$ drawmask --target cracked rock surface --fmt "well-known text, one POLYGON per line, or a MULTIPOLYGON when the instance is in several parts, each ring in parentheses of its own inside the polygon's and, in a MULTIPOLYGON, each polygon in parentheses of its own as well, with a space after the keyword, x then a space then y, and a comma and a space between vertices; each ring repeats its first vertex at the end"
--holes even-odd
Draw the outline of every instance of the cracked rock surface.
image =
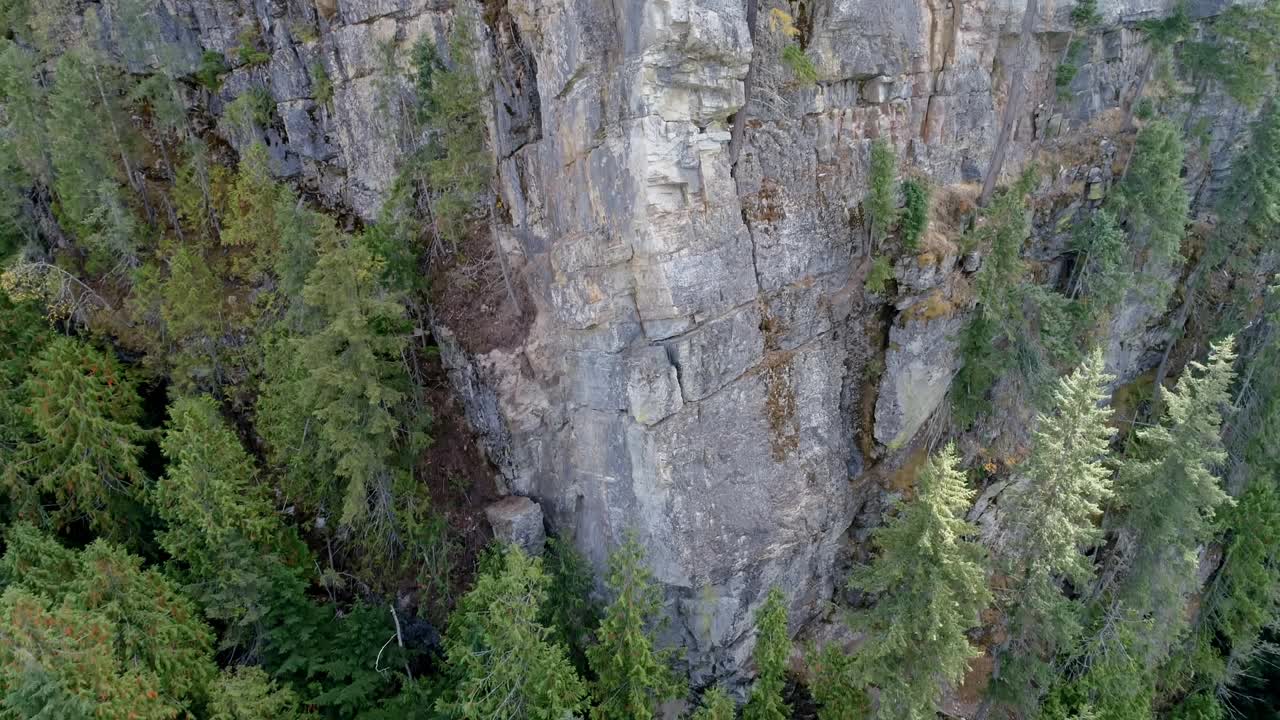
MULTIPOLYGON (((1053 161, 1036 197, 1072 197, 1073 208, 1100 201, 1113 181, 1112 121, 1148 56, 1135 23, 1169 13, 1175 0, 1118 0, 1102 3, 1103 29, 1091 35, 1080 70, 1064 95, 1052 79, 1070 34, 1070 2, 1046 2, 1028 54, 1018 51, 1019 0, 813 0, 796 20, 800 41, 819 76, 812 86, 797 83, 781 68, 770 0, 749 14, 743 0, 490 0, 482 7, 440 0, 162 0, 156 20, 193 68, 205 48, 233 53, 244 28, 261 27, 270 62, 233 70, 212 102, 214 111, 255 84, 270 89, 277 111, 270 126, 257 129, 272 151, 275 171, 368 221, 376 217, 404 151, 423 140, 405 134, 397 98, 412 99, 402 71, 412 45, 425 38, 448 56, 447 37, 461 10, 485 23, 478 56, 493 82, 490 133, 502 211, 493 228, 532 305, 521 339, 479 352, 466 347, 453 327, 434 328, 451 379, 508 492, 537 500, 550 529, 572 539, 597 567, 624 533, 636 532, 668 597, 667 641, 683 644, 694 684, 737 676, 749 662, 755 613, 773 585, 786 592, 794 631, 820 617, 843 575, 836 557, 861 537, 886 496, 871 468, 918 447, 959 366, 955 337, 972 309, 965 282, 982 260, 955 247, 958 229, 937 227, 920 258, 898 263, 892 298, 870 294, 863 285, 875 252, 862 210, 872 140, 888 140, 904 169, 928 179, 941 201, 961 204, 988 168, 1014 65, 1026 62, 1029 92, 1002 173, 1010 179, 1041 151, 1053 161), (319 68, 334 82, 331 102, 315 99, 319 68), (1074 156, 1061 149, 1072 142, 1092 149, 1074 156)), ((1153 328, 1162 310, 1132 296, 1117 313, 1107 347, 1109 371, 1129 380, 1156 364, 1163 337, 1153 328)), ((1223 97, 1200 109, 1213 174, 1186 178, 1201 207, 1220 183, 1248 113, 1223 97)), ((1055 276, 1065 245, 1060 216, 1038 211, 1026 252, 1055 276)), ((1195 0, 1189 8, 1197 20, 1224 10, 1229 0, 1195 0)), ((534 533, 531 509, 521 505, 520 532, 534 533)), ((246 140, 223 127, 233 145, 246 140)))

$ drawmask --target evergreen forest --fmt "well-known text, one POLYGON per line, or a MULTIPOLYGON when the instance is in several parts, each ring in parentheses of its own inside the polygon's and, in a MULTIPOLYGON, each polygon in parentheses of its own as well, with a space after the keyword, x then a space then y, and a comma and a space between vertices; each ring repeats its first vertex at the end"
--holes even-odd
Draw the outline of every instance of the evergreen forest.
MULTIPOLYGON (((955 241, 983 258, 958 344, 963 361, 946 400, 949 423, 878 516, 831 605, 845 643, 803 633, 789 617, 787 587, 765 588, 744 672, 694 676, 667 622, 670 603, 640 536, 623 531, 601 564, 588 562, 565 535, 532 549, 492 539, 482 508, 499 495, 453 396, 431 320, 444 304, 467 302, 477 273, 514 301, 522 292, 491 246, 487 222, 500 211, 492 150, 485 16, 456 15, 445 51, 427 40, 384 62, 375 82, 402 111, 406 153, 375 221, 366 221, 280 173, 277 105, 266 86, 247 86, 229 103, 218 99, 231 69, 267 63, 264 38, 246 32, 235 53, 206 52, 192 73, 158 33, 148 0, 98 2, 0 0, 0 717, 5 720, 571 719, 932 720, 966 687, 975 720, 1231 720, 1280 714, 1280 228, 1280 102, 1273 97, 1280 42, 1280 0, 1234 8, 1199 35, 1184 10, 1141 27, 1157 61, 1124 135, 1133 147, 1114 190, 1064 228, 1070 262, 1063 277, 1048 285, 1024 252, 1042 168, 1033 167, 973 207, 955 241), (1193 219, 1183 167, 1198 161, 1195 130, 1165 111, 1212 86, 1252 109, 1238 156, 1213 200, 1211 221, 1193 219), (1162 308, 1168 349, 1150 374, 1120 387, 1102 352, 1113 309, 1133 293, 1162 308), (986 463, 965 452, 965 433, 990 424, 1011 391, 1035 416, 1020 457, 986 463), (999 483, 999 512, 977 519, 975 502, 999 483)), ((860 292, 890 297, 898 262, 921 252, 938 188, 901 165, 889 144, 869 138, 865 211, 875 256, 860 292)), ((1098 4, 1081 0, 1072 16, 1082 38, 1094 31, 1098 4)), ((797 43, 781 51, 806 79, 817 72, 797 43)), ((310 80, 324 104, 338 102, 321 66, 310 80)), ((1068 52, 1058 81, 1074 78, 1068 52)))

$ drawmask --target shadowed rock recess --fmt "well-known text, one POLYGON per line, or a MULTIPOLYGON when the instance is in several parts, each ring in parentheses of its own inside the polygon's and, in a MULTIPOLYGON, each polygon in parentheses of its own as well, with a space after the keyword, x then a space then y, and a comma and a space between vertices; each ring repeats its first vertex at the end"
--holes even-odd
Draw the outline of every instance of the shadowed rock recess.
MULTIPOLYGON (((489 138, 497 169, 494 232, 526 301, 526 327, 496 347, 469 347, 461 322, 435 328, 447 369, 507 493, 537 499, 550 531, 571 539, 598 568, 625 533, 635 532, 667 597, 666 640, 683 645, 694 683, 735 675, 746 664, 754 641, 753 617, 773 585, 785 591, 793 633, 814 628, 895 488, 892 475, 945 425, 948 388, 961 365, 957 337, 973 309, 972 276, 982 261, 961 248, 964 225, 948 226, 972 207, 991 160, 1015 67, 1025 68, 1026 91, 1000 177, 1007 183, 1038 159, 1032 236, 1022 252, 1047 284, 1064 272, 1065 217, 1104 198, 1120 177, 1132 138, 1124 124, 1151 52, 1137 24, 1172 12, 1174 0, 1115 0, 1099 3, 1102 24, 1088 35, 1075 76, 1062 88, 1054 76, 1073 36, 1070 1, 1042 0, 1028 48, 1019 43, 1025 3, 1017 0, 763 0, 750 13, 744 0, 486 0, 483 6, 430 0, 164 0, 161 31, 188 48, 193 67, 202 48, 231 51, 242 26, 260 24, 271 62, 232 71, 219 91, 223 103, 256 83, 271 88, 277 116, 264 132, 277 173, 367 220, 374 220, 406 151, 423 140, 400 131, 397 112, 380 100, 380 47, 390 43, 403 64, 419 38, 432 38, 445 57, 454 16, 465 11, 482 28, 477 57, 491 82, 489 138), (898 261, 889 290, 873 294, 865 284, 876 252, 863 208, 872 142, 888 141, 902 173, 926 178, 933 188, 935 215, 916 252, 898 261), (817 82, 796 82, 779 63, 779 46, 796 42, 812 63, 817 82), (317 101, 312 67, 323 67, 334 85, 330 103, 317 101), (289 30, 301 17, 317 29, 306 41, 289 30), (794 39, 779 27, 775 7, 794 20, 794 39)), ((1210 162, 1192 164, 1185 180, 1197 211, 1211 205, 1252 114, 1226 97, 1213 96, 1188 109, 1210 162)), ((1114 315, 1105 346, 1108 371, 1126 383, 1161 362, 1165 310, 1132 293, 1114 315)), ((1223 11, 1229 0, 1197 0, 1188 7, 1193 23, 1223 11)))

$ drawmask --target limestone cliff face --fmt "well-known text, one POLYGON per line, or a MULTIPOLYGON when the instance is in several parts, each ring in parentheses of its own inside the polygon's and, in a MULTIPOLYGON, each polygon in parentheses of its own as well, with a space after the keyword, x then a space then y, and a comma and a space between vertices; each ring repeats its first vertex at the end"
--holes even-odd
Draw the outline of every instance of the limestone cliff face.
MULTIPOLYGON (((490 0, 481 7, 434 0, 164 0, 164 28, 191 48, 231 49, 241 28, 258 23, 272 52, 270 64, 235 70, 220 93, 224 102, 254 83, 270 87, 279 116, 265 132, 281 173, 367 218, 374 217, 407 144, 392 97, 409 90, 381 69, 423 36, 444 45, 456 13, 480 19, 486 29, 479 53, 493 80, 491 131, 501 201, 494 232, 529 296, 531 322, 520 340, 497 347, 468 347, 445 325, 437 328, 453 380, 509 492, 539 499, 554 531, 570 537, 597 563, 625 532, 637 533, 670 600, 670 639, 685 645, 695 681, 736 673, 750 652, 754 611, 775 584, 788 594, 794 630, 818 618, 843 575, 838 557, 876 523, 895 469, 942 430, 946 391, 958 364, 955 336, 972 306, 967 280, 982 259, 960 253, 951 221, 971 202, 991 159, 1013 69, 1025 62, 1028 93, 1004 167, 1008 178, 1037 156, 1045 177, 1037 191, 1036 234, 1025 250, 1047 282, 1060 270, 1069 213, 1104 196, 1120 169, 1121 121, 1149 55, 1135 23, 1170 12, 1174 0, 1112 0, 1100 3, 1104 28, 1090 35, 1080 71, 1064 94, 1052 78, 1072 37, 1069 0, 1043 0, 1030 47, 1019 47, 1024 0, 768 0, 644 0, 490 0), (872 295, 863 286, 873 255, 862 207, 872 138, 889 139, 906 169, 934 183, 940 205, 919 256, 899 262, 895 297, 872 295), (775 7, 788 11, 819 77, 813 87, 791 83, 782 68, 775 7), (331 104, 317 103, 314 67, 323 67, 336 86, 331 104)), ((1156 364, 1164 339, 1156 328, 1163 309, 1132 301, 1117 313, 1107 355, 1113 372, 1128 380, 1156 364)), ((1201 207, 1226 169, 1248 114, 1225 100, 1203 103, 1208 161, 1186 179, 1201 207)), ((1192 2, 1194 19, 1221 12, 1228 0, 1192 2)))

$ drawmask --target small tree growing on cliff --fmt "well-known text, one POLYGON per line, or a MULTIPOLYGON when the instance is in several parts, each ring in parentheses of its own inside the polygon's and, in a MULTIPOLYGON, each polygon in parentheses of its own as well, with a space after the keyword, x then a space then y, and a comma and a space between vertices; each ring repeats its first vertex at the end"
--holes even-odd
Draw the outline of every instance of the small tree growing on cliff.
POLYGON ((978 622, 978 614, 991 600, 985 581, 984 550, 972 537, 978 529, 963 519, 975 494, 967 487, 954 446, 950 446, 929 460, 920 473, 915 498, 898 502, 896 515, 873 534, 880 552, 872 565, 855 570, 850 585, 879 596, 874 608, 853 618, 858 628, 868 632, 868 638, 854 659, 854 674, 863 686, 879 688, 879 717, 888 720, 922 720, 934 718, 942 682, 960 682, 976 652, 964 633, 978 622))
POLYGON ((1168 268, 1179 256, 1179 249, 1184 236, 1190 200, 1180 175, 1186 154, 1180 131, 1168 121, 1157 121, 1142 129, 1138 136, 1128 171, 1114 199, 1114 204, 1133 230, 1145 237, 1150 253, 1147 263, 1153 273, 1159 273, 1168 268))
POLYGON ((431 206, 436 235, 456 246, 465 234, 467 221, 487 189, 492 171, 489 152, 485 144, 484 103, 486 85, 474 58, 476 43, 467 19, 458 18, 450 38, 452 68, 446 68, 436 55, 433 47, 424 41, 415 48, 414 61, 420 105, 417 118, 423 126, 435 132, 435 138, 429 148, 425 174, 433 195, 431 206))
POLYGON ((930 186, 921 179, 910 178, 900 183, 904 201, 900 222, 900 229, 903 246, 907 251, 913 252, 918 250, 920 242, 929 225, 930 186))
POLYGON ((897 212, 894 181, 896 170, 896 160, 892 148, 885 140, 878 138, 872 142, 870 153, 869 190, 865 205, 870 218, 873 243, 885 240, 897 221, 897 212))
POLYGON ((780 588, 774 587, 770 591, 764 605, 757 615, 757 639, 754 653, 757 675, 749 700, 743 711, 743 720, 786 720, 790 715, 790 708, 783 699, 786 666, 791 650, 785 597, 780 588))
POLYGON ((685 692, 685 685, 672 669, 674 652, 655 650, 654 624, 661 606, 660 592, 645 565, 643 549, 632 535, 610 557, 607 584, 615 599, 606 609, 604 618, 597 632, 598 643, 587 651, 590 666, 597 676, 594 691, 596 705, 591 712, 594 720, 646 720, 653 717, 657 705, 662 701, 679 697, 685 692))
POLYGON ((721 687, 715 686, 705 691, 702 696, 701 705, 691 716, 691 720, 734 720, 735 714, 735 707, 733 701, 721 687))

